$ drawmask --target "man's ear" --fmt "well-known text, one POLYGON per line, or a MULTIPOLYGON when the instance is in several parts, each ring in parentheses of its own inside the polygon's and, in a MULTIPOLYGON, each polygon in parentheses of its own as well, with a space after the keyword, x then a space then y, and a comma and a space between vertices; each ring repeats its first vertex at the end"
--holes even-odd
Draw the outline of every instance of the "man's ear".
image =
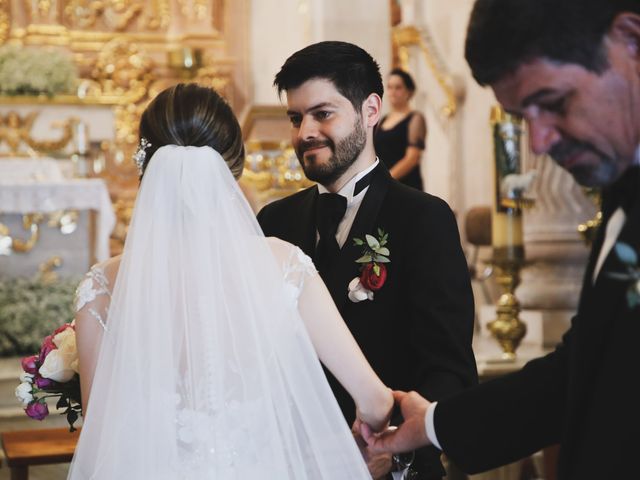
POLYGON ((630 12, 624 12, 617 15, 612 22, 610 30, 608 34, 609 38, 614 42, 618 42, 624 45, 628 54, 633 56, 635 59, 640 60, 640 15, 630 12))
POLYGON ((363 103, 362 108, 362 114, 365 121, 367 127, 373 127, 377 124, 379 120, 381 115, 382 103, 382 99, 378 94, 372 93, 367 98, 363 103))

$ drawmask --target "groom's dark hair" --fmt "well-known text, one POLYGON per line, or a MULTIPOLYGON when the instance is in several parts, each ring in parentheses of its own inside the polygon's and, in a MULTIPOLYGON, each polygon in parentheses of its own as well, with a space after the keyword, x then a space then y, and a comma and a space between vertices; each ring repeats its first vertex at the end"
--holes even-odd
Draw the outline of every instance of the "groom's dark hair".
POLYGON ((274 84, 280 96, 281 92, 297 88, 310 79, 323 79, 331 81, 341 95, 348 99, 356 111, 360 112, 363 103, 370 94, 375 93, 382 97, 383 93, 383 84, 378 64, 369 53, 357 46, 346 42, 334 41, 324 41, 309 46, 296 52, 287 59, 275 77, 274 84))

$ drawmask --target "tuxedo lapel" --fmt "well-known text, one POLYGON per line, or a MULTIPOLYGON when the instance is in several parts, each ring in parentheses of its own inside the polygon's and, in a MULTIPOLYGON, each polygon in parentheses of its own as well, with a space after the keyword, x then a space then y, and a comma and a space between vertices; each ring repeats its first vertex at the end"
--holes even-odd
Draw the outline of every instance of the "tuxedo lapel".
POLYGON ((353 242, 353 238, 364 238, 365 234, 377 235, 376 231, 378 216, 389 186, 390 176, 386 169, 379 165, 377 166, 369 187, 359 208, 348 236, 338 256, 334 260, 324 280, 338 308, 342 309, 348 297, 348 283, 359 274, 359 265, 355 262, 361 255, 361 247, 355 246, 353 242))
POLYGON ((295 219, 285 219, 291 227, 290 235, 287 240, 302 249, 305 254, 314 259, 317 235, 316 222, 316 204, 318 196, 318 188, 315 186, 308 189, 301 202, 299 213, 295 219))
MULTIPOLYGON (((592 282, 593 270, 597 260, 600 248, 605 234, 606 224, 603 224, 595 244, 585 276, 579 308, 579 315, 575 333, 573 358, 574 364, 572 371, 573 388, 569 392, 569 404, 574 405, 570 413, 569 430, 580 431, 580 422, 583 417, 583 409, 587 407, 583 399, 590 395, 589 390, 593 386, 592 376, 598 371, 605 350, 605 344, 609 341, 614 322, 628 309, 625 292, 627 287, 623 281, 612 278, 607 274, 614 272, 625 272, 625 266, 618 258, 614 247, 609 251, 595 282, 592 282)), ((636 251, 640 251, 640 194, 634 204, 616 241, 630 244, 636 251)))

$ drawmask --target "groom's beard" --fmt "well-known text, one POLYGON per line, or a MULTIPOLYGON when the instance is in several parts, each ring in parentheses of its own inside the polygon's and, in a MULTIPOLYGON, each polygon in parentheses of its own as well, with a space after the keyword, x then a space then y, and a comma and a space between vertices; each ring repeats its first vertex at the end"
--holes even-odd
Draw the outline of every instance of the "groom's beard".
POLYGON ((366 131, 363 126, 360 118, 356 118, 353 130, 345 137, 336 143, 329 138, 321 140, 300 141, 295 148, 296 154, 305 174, 307 178, 322 185, 330 185, 336 182, 344 173, 356 160, 363 150, 366 144, 366 131), (333 154, 324 162, 318 160, 317 155, 313 154, 304 156, 304 152, 310 149, 323 146, 329 148, 333 154))

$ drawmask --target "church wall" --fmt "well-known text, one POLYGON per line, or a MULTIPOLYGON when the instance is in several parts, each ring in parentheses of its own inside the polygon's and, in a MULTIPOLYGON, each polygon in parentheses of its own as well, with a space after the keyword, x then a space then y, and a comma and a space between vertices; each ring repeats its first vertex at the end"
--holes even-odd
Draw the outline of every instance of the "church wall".
POLYGON ((261 0, 251 0, 251 68, 253 79, 253 101, 255 105, 275 104, 279 103, 276 92, 272 85, 273 78, 288 56, 307 45, 315 42, 327 40, 339 40, 352 42, 366 49, 380 63, 383 73, 390 67, 390 29, 388 0, 281 0, 277 2, 261 0))

